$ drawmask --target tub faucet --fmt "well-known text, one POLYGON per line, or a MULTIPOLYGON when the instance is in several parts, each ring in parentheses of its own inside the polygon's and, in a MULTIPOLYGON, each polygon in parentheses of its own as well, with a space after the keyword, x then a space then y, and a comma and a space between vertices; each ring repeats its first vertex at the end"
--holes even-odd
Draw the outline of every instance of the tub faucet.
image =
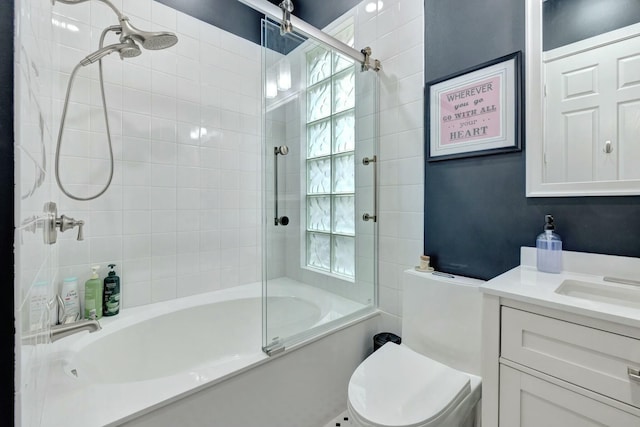
POLYGON ((55 325, 56 326, 51 326, 49 330, 44 329, 40 329, 36 331, 30 332, 22 336, 22 340, 24 344, 30 344, 50 342, 54 342, 62 338, 84 331, 88 331, 91 333, 98 331, 102 329, 100 323, 95 319, 88 319, 75 322, 55 325))
POLYGON ((58 315, 59 325, 51 326, 50 330, 50 334, 51 343, 70 335, 87 330, 92 333, 101 329, 101 325, 96 318, 95 311, 92 310, 90 319, 86 320, 77 321, 80 316, 79 313, 72 315, 67 314, 63 301, 59 294, 55 296, 58 304, 58 315))
POLYGON ((52 343, 60 339, 82 331, 88 331, 91 333, 101 330, 101 326, 98 320, 92 319, 88 319, 75 322, 51 326, 50 331, 50 338, 52 343))

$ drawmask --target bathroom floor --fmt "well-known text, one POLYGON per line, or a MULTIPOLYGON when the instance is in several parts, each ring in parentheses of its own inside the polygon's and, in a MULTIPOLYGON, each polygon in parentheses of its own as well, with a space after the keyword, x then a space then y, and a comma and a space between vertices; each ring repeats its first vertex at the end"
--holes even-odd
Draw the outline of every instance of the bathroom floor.
POLYGON ((354 426, 348 417, 347 411, 344 411, 343 413, 335 417, 331 422, 327 423, 324 427, 345 427, 354 426))

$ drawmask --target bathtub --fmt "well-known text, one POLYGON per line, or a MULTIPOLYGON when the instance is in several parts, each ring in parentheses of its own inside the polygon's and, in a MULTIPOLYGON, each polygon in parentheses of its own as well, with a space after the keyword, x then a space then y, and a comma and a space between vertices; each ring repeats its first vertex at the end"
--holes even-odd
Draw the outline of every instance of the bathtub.
MULTIPOLYGON (((92 334, 82 333, 52 343, 47 391, 42 422, 42 426, 92 426, 117 425, 265 363, 270 359, 262 351, 262 310, 261 285, 258 283, 124 310, 116 317, 101 319, 102 330, 92 334)), ((286 336, 328 323, 343 316, 365 317, 372 312, 363 305, 300 283, 284 279, 270 285, 267 303, 279 315, 270 317, 269 326, 286 336)))

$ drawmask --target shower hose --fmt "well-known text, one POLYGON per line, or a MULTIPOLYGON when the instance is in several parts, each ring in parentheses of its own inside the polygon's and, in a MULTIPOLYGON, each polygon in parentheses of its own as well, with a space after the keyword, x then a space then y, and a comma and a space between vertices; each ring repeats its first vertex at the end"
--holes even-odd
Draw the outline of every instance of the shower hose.
MULTIPOLYGON (((110 158, 110 168, 109 177, 107 182, 103 189, 93 196, 85 197, 81 197, 70 193, 64 186, 60 178, 60 170, 59 166, 62 146, 62 139, 70 95, 77 72, 83 65, 81 62, 76 65, 70 75, 61 117, 61 122, 57 140, 55 160, 55 175, 58 186, 65 195, 72 199, 80 201, 89 201, 97 198, 106 192, 112 182, 114 171, 114 159, 111 135, 106 102, 104 84, 102 59, 98 59, 100 90, 106 128, 106 132, 110 158)), ((112 27, 104 29, 100 39, 99 48, 102 49, 107 32, 112 30, 112 27)))

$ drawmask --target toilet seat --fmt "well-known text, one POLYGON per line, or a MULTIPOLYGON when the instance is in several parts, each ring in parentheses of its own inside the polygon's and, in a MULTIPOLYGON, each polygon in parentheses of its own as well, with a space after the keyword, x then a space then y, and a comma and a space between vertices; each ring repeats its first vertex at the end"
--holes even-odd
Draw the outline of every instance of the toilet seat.
POLYGON ((351 377, 348 389, 348 399, 350 414, 363 426, 385 426, 424 427, 437 425, 471 393, 470 376, 462 372, 435 361, 410 349, 406 346, 387 343, 361 363, 351 377))

